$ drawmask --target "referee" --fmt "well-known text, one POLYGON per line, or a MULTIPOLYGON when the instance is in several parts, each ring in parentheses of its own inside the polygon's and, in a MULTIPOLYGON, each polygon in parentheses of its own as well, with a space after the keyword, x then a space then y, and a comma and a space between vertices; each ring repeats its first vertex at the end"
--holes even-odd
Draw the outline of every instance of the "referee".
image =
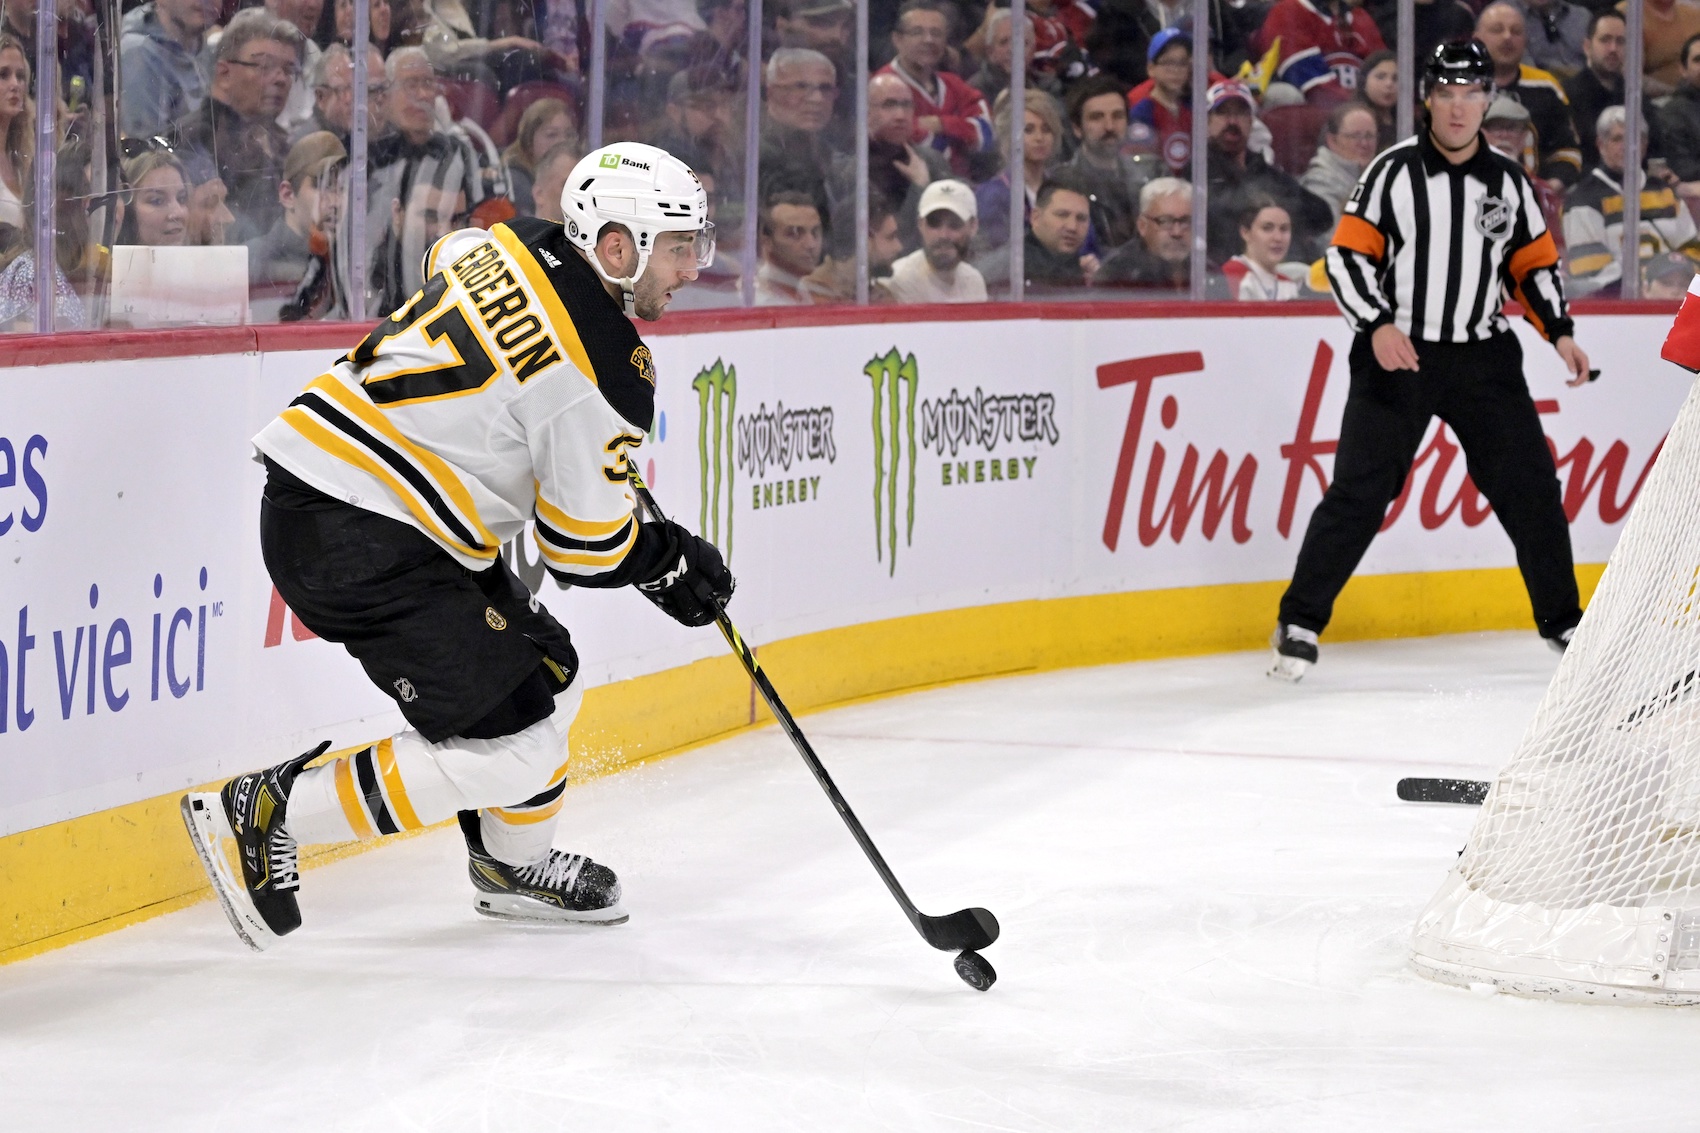
POLYGON ((1439 415, 1461 441, 1470 474, 1512 540, 1540 634, 1562 652, 1581 616, 1566 519, 1553 460, 1523 375, 1521 346, 1501 313, 1502 288, 1515 297, 1538 332, 1553 344, 1578 386, 1589 379, 1589 359, 1573 339, 1554 244, 1522 166, 1490 149, 1479 131, 1493 87, 1493 63, 1480 42, 1436 46, 1425 68, 1426 131, 1385 151, 1371 164, 1352 194, 1324 260, 1337 302, 1356 333, 1349 358, 1350 382, 1330 487, 1312 515, 1290 583, 1280 602, 1271 676, 1297 682, 1318 658, 1317 638, 1330 621, 1334 602, 1380 528, 1388 506, 1401 490, 1431 417, 1439 415))

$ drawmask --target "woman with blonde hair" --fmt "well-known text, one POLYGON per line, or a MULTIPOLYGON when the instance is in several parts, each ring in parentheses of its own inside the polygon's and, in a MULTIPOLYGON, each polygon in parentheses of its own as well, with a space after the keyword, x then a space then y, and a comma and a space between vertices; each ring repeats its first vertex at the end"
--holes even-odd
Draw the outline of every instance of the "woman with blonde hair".
POLYGON ((523 216, 537 216, 533 192, 539 159, 556 146, 565 143, 577 147, 579 143, 569 108, 563 100, 552 98, 541 98, 529 105, 520 118, 514 141, 503 154, 510 173, 510 195, 517 212, 523 216))
MULTIPOLYGON (((1063 133, 1062 114, 1054 98, 1042 90, 1029 86, 1025 96, 1023 143, 1026 205, 1024 215, 1030 215, 1038 188, 1059 156, 1063 133)), ((1012 178, 1008 166, 1011 143, 1011 112, 1009 95, 1007 90, 998 97, 993 113, 995 138, 1006 168, 996 176, 975 188, 980 238, 988 249, 1000 247, 1008 241, 1010 201, 1012 178)))
MULTIPOLYGON (((86 143, 71 140, 60 147, 55 164, 56 196, 56 227, 52 268, 53 326, 38 328, 43 331, 91 329, 90 303, 111 274, 108 250, 95 242, 89 219, 91 155, 86 143)), ((0 261, 0 331, 31 331, 36 317, 36 270, 33 239, 17 238, 0 261)), ((33 234, 34 215, 33 194, 26 194, 23 232, 33 234)))
POLYGON ((28 58, 20 41, 7 34, 0 34, 0 228, 22 229, 24 225, 24 204, 27 182, 32 175, 35 131, 33 105, 29 95, 31 70, 28 58))
POLYGON ((115 241, 118 245, 181 246, 186 243, 190 196, 190 187, 183 166, 172 154, 164 150, 149 150, 125 160, 123 164, 124 179, 129 191, 128 207, 115 241))

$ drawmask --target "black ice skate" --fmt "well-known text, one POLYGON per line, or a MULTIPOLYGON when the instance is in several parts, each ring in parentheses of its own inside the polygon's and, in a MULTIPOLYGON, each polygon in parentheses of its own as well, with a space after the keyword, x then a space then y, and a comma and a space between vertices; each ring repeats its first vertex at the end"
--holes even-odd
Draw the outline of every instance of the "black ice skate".
POLYGON ((1576 627, 1572 626, 1553 636, 1543 638, 1552 650, 1561 655, 1567 652, 1572 640, 1576 627))
POLYGON ((328 740, 311 751, 273 768, 236 777, 215 792, 185 794, 180 808, 186 828, 229 921, 241 940, 256 951, 263 951, 302 923, 295 891, 299 888, 297 843, 285 827, 288 790, 305 765, 330 747, 328 740), (240 862, 241 877, 237 876, 235 863, 240 862))
POLYGON ((1274 650, 1273 662, 1268 672, 1269 677, 1296 683, 1302 679, 1306 672, 1319 659, 1318 635, 1313 631, 1292 624, 1278 624, 1271 639, 1271 644, 1274 650))
POLYGON ((613 871, 583 856, 551 849, 544 861, 524 867, 511 866, 491 856, 484 849, 476 811, 462 811, 459 821, 469 847, 469 876, 478 891, 473 906, 479 914, 497 919, 545 924, 618 925, 630 919, 620 903, 621 887, 613 871))

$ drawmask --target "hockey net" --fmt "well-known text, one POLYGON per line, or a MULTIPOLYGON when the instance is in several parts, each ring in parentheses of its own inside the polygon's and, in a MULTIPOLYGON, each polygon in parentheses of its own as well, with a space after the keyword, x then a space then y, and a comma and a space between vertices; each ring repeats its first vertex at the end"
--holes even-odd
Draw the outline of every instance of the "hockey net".
POLYGON ((1414 963, 1422 973, 1453 983, 1487 983, 1507 991, 1576 999, 1700 1004, 1700 474, 1700 391, 1696 385, 1678 415, 1576 634, 1516 753, 1494 783, 1457 865, 1419 919, 1414 935, 1414 963))

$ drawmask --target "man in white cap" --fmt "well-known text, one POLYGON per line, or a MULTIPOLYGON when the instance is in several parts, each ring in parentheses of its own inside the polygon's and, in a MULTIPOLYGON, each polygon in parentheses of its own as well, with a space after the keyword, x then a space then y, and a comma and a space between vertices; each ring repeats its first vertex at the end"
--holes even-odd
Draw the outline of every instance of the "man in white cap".
POLYGON ((963 180, 945 179, 931 183, 922 194, 919 206, 921 248, 894 261, 890 278, 883 284, 893 300, 900 303, 954 303, 987 301, 986 283, 978 270, 966 262, 969 246, 977 232, 977 210, 974 192, 963 180))

